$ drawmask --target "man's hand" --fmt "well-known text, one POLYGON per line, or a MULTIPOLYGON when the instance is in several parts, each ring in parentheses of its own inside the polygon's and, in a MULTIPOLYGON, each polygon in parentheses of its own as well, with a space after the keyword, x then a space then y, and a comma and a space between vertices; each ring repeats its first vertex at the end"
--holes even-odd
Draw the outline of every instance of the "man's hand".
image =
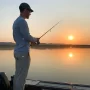
POLYGON ((40 43, 40 38, 37 38, 37 42, 36 42, 38 46, 40 43))
POLYGON ((37 45, 41 44, 40 43, 40 40, 39 42, 40 38, 36 38, 36 42, 31 42, 30 46, 37 45))
POLYGON ((30 46, 36 45, 38 43, 32 42, 31 41, 30 46))

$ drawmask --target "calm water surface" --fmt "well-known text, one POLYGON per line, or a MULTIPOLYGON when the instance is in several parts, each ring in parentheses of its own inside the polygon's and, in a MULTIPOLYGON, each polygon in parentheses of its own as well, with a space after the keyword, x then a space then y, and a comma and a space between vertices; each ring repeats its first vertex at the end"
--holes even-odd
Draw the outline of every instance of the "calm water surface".
MULTIPOLYGON (((49 81, 66 82, 73 83, 86 84, 90 84, 90 49, 76 49, 72 48, 70 49, 42 49, 44 50, 36 49, 30 49, 31 62, 29 72, 27 78, 28 79, 42 80, 49 81)), ((15 69, 15 61, 13 55, 13 50, 0 50, 0 72, 6 72, 7 75, 10 80, 11 75, 14 75, 15 69)))

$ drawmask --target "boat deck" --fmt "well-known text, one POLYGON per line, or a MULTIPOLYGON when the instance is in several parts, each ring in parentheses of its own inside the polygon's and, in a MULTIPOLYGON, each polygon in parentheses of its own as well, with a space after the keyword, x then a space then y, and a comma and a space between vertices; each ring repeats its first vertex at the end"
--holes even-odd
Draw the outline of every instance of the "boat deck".
POLYGON ((25 81, 27 82, 26 83, 25 90, 90 90, 90 85, 86 85, 72 84, 67 83, 55 82, 44 81, 34 80, 29 79, 25 81))

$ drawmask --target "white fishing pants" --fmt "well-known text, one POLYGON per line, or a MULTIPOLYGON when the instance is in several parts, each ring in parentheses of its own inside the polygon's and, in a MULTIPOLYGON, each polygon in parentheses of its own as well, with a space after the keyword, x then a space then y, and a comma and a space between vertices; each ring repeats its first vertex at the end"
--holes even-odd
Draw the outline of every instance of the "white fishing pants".
POLYGON ((25 86, 25 83, 28 72, 30 64, 30 57, 29 53, 16 53, 14 54, 15 62, 15 74, 13 82, 13 90, 24 90, 25 86))

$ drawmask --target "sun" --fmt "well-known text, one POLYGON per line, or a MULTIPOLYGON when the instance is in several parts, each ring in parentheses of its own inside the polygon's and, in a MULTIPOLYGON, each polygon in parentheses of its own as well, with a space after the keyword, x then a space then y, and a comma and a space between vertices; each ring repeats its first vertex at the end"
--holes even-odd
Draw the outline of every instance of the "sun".
POLYGON ((68 35, 68 40, 73 40, 74 38, 71 34, 69 37, 68 35))

